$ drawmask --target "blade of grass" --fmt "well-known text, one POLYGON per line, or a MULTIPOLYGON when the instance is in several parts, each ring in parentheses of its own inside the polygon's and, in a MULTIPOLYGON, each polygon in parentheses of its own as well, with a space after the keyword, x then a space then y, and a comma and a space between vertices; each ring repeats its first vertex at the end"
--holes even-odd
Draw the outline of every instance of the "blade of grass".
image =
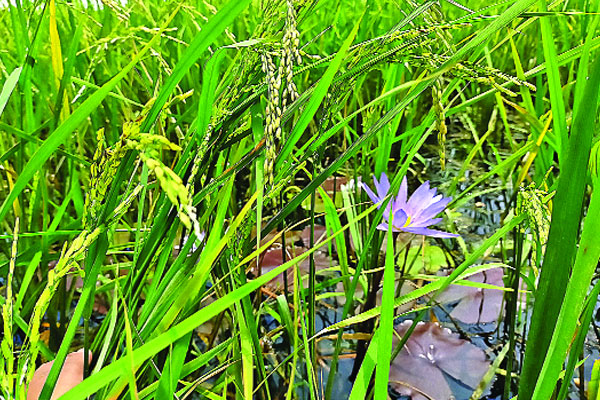
MULTIPOLYGON (((596 219, 600 212, 600 194, 597 190, 593 192, 587 217, 582 231, 580 244, 572 274, 574 278, 570 280, 548 350, 547 355, 543 360, 543 364, 533 396, 535 400, 549 398, 554 390, 576 331, 584 337, 589 327, 589 322, 578 327, 579 318, 585 303, 585 298, 600 257, 600 244, 597 239, 600 234, 600 226, 596 219)), ((569 361, 576 360, 579 353, 571 349, 569 361)), ((570 379, 563 384, 569 386, 570 379)), ((566 372, 571 376, 572 370, 566 372)), ((598 294, 597 286, 594 291, 598 294)), ((587 319, 582 318, 582 322, 587 319)))
POLYGON ((600 383, 600 358, 599 360, 595 360, 592 369, 592 373, 588 389, 588 400, 596 400, 600 399, 600 389, 599 391, 600 383))
MULTIPOLYGON (((60 83, 63 77, 64 69, 60 38, 57 25, 56 8, 55 0, 50 0, 48 5, 49 9, 49 30, 51 54, 51 63, 53 71, 56 90, 57 94, 60 89, 60 83)), ((68 99, 64 96, 64 105, 62 108, 62 116, 63 120, 67 118, 69 110, 68 107, 68 99)))
MULTIPOLYGON (((227 352, 227 348, 231 346, 231 342, 234 338, 229 338, 211 349, 201 354, 196 358, 183 365, 181 372, 181 376, 184 377, 189 375, 206 365, 211 360, 221 354, 227 352)), ((156 389, 158 385, 158 380, 139 392, 141 398, 145 398, 151 395, 156 389)))
POLYGON ((99 238, 90 246, 87 262, 91 263, 91 268, 88 269, 89 273, 86 276, 82 293, 70 321, 58 352, 40 394, 39 400, 49 400, 56 384, 58 377, 70 348, 70 345, 74 337, 85 308, 89 301, 95 288, 97 275, 99 273, 103 258, 100 254, 104 254, 108 248, 108 239, 105 232, 99 236, 99 238))
POLYGON ((225 55, 225 49, 218 49, 213 55, 206 64, 203 72, 202 83, 203 81, 198 107, 197 124, 195 128, 196 132, 196 139, 199 145, 203 140, 208 126, 210 122, 210 118, 212 113, 213 104, 216 94, 216 89, 218 81, 218 74, 220 65, 225 55))
POLYGON ((10 208, 10 204, 14 201, 25 188, 27 184, 33 177, 36 172, 40 170, 43 165, 54 152, 68 137, 100 104, 109 93, 133 68, 158 40, 163 32, 180 9, 178 7, 169 17, 163 26, 125 68, 124 67, 121 71, 81 104, 74 113, 57 128, 44 142, 31 157, 29 161, 21 172, 16 181, 13 188, 0 207, 0 222, 3 220, 10 208))
POLYGON ((289 317, 289 324, 288 329, 290 331, 290 341, 292 342, 293 350, 291 365, 291 376, 289 379, 289 386, 286 395, 286 400, 291 400, 295 392, 294 389, 294 384, 298 360, 298 354, 300 346, 299 343, 300 339, 299 339, 297 323, 295 322, 299 320, 300 298, 299 300, 300 292, 298 289, 298 280, 296 276, 297 269, 295 267, 293 277, 293 309, 294 311, 293 320, 291 316, 285 318, 285 314, 289 314, 289 307, 287 307, 287 301, 285 298, 280 302, 285 302, 286 311, 283 318, 284 322, 289 317))
POLYGON ((114 333, 117 321, 118 301, 113 301, 111 308, 106 317, 109 322, 108 329, 108 333, 104 336, 105 338, 99 353, 96 359, 96 364, 91 374, 93 374, 100 370, 103 366, 106 360, 106 356, 114 333))
MULTIPOLYGON (((379 341, 380 329, 377 329, 373 335, 369 344, 365 357, 354 382, 350 395, 349 400, 362 400, 367 399, 367 393, 372 373, 376 366, 376 361, 379 357, 378 345, 379 341)), ((387 392, 387 384, 385 389, 387 392)))
MULTIPOLYGON (((377 357, 377 365, 375 379, 375 400, 386 400, 388 396, 388 385, 392 346, 394 313, 395 275, 394 238, 392 228, 387 231, 387 245, 384 269, 383 288, 379 333, 377 357)), ((393 226, 393 214, 391 206, 390 208, 389 227, 393 226)))
POLYGON ((192 332, 189 333, 176 341, 174 345, 170 350, 164 365, 161 376, 158 382, 158 386, 154 398, 158 400, 163 399, 170 399, 174 398, 180 376, 181 376, 185 361, 189 348, 192 332))
MULTIPOLYGON (((597 217, 600 213, 600 179, 597 175, 598 171, 594 171, 594 190, 591 197, 587 216, 584 223, 574 265, 571 274, 571 278, 568 282, 556 324, 549 343, 546 357, 542 359, 543 363, 532 399, 544 399, 549 398, 554 390, 571 342, 577 328, 577 324, 584 305, 584 300, 600 258, 600 243, 597 239, 600 235, 600 224, 598 224, 597 217)), ((600 85, 600 71, 594 71, 586 86, 586 90, 582 101, 590 102, 587 104, 597 104, 598 96, 598 85, 600 85)), ((574 128, 587 130, 591 140, 596 113, 585 110, 579 115, 574 128)), ((593 64, 592 68, 600 68, 600 58, 593 64)), ((585 331, 589 328, 589 324, 578 329, 585 331)), ((554 292, 548 292, 553 296, 553 301, 557 303, 554 292)), ((571 357, 577 357, 578 353, 571 353, 571 357)), ((586 134, 581 134, 574 138, 580 138, 586 134)), ((538 291, 538 298, 542 293, 538 291)), ((549 316, 545 315, 546 321, 549 316)))
POLYGON ((67 89, 69 83, 74 77, 72 75, 74 69, 76 65, 77 57, 77 52, 85 25, 86 24, 78 24, 72 35, 66 55, 63 73, 58 90, 55 102, 57 109, 55 112, 55 127, 61 115, 68 115, 70 112, 70 107, 67 89), (62 109, 66 107, 66 111, 62 109))
POLYGON ((185 286, 180 292, 176 300, 163 317, 160 324, 157 329, 157 332, 163 332, 176 318, 189 301, 191 297, 195 297, 204 285, 209 275, 213 263, 217 258, 220 253, 225 247, 228 241, 233 235, 257 197, 256 193, 248 202, 229 227, 225 235, 221 236, 222 229, 225 225, 226 212, 228 208, 228 200, 231 196, 231 192, 233 187, 233 180, 232 178, 218 195, 223 200, 218 204, 217 214, 205 248, 200 257, 193 278, 189 279, 185 286))
POLYGON ((586 300, 582 314, 581 323, 577 333, 572 350, 570 352, 568 363, 565 370, 565 376, 562 381, 561 388, 557 398, 557 400, 565 400, 570 389, 574 370, 578 361, 578 357, 575 356, 581 353, 584 347, 588 330, 594 314, 595 308, 600 292, 600 282, 596 282, 589 294, 586 300))
MULTIPOLYGON (((595 15, 590 26, 583 45, 581 58, 579 62, 576 76, 584 76, 589 68, 589 61, 591 53, 592 43, 594 34, 600 21, 600 15, 595 15)), ((585 81, 581 79, 577 79, 575 83, 575 87, 573 105, 573 114, 577 116, 581 102, 582 96, 584 95, 585 85, 585 81)), ((590 4, 590 9, 597 13, 600 9, 600 1, 594 0, 594 2, 590 4)))
POLYGON ((6 278, 6 302, 1 306, 1 311, 3 326, 3 336, 0 342, 0 353, 2 354, 4 363, 0 370, 2 377, 2 389, 7 389, 8 393, 12 393, 15 382, 13 370, 15 363, 14 344, 13 333, 14 319, 13 314, 14 310, 13 287, 14 274, 16 261, 18 244, 19 218, 17 217, 15 221, 11 250, 10 265, 8 274, 6 278))
POLYGON ((19 80, 20 75, 23 69, 22 67, 16 67, 11 73, 6 80, 4 84, 0 93, 0 116, 1 116, 11 95, 15 88, 19 80))
POLYGON ((117 296, 123 303, 123 308, 125 325, 126 347, 125 357, 127 360, 128 365, 125 368, 125 374, 128 382, 130 394, 130 398, 133 400, 139 400, 139 396, 137 388, 135 376, 136 374, 136 369, 134 364, 133 353, 133 349, 132 330, 131 328, 129 314, 127 310, 128 307, 123 298, 119 293, 118 285, 117 287, 117 296))
MULTIPOLYGON (((335 232, 341 229, 342 225, 338 211, 333 201, 322 187, 318 187, 319 194, 324 203, 326 224, 329 228, 329 232, 335 232)), ((337 255, 341 273, 343 278, 344 290, 348 290, 350 286, 350 283, 348 279, 349 273, 349 267, 347 249, 345 239, 343 236, 338 236, 335 242, 337 255)))
POLYGON ((195 37, 177 63, 171 74, 162 87, 154 103, 147 116, 144 120, 140 128, 140 132, 149 132, 150 127, 153 125, 164 105, 175 88, 195 62, 199 59, 215 39, 221 35, 228 25, 232 23, 239 14, 250 4, 250 0, 231 0, 212 17, 207 23, 203 25, 201 30, 195 37))
MULTIPOLYGON (((551 19, 547 17, 540 18, 544 56, 546 64, 546 72, 548 79, 548 86, 550 94, 550 103, 553 115, 553 125, 559 151, 558 152, 559 162, 564 159, 568 138, 568 132, 566 122, 566 113, 564 101, 562 93, 562 88, 558 66, 557 55, 551 24, 551 19)), ((547 0, 539 0, 540 7, 542 12, 548 12, 547 0)))
POLYGON ((358 31, 362 19, 363 13, 348 36, 343 43, 341 47, 319 81, 310 99, 281 150, 277 158, 275 170, 282 168, 282 163, 287 161, 294 147, 312 120, 320 105, 327 93, 332 81, 340 67, 344 58, 358 31))
POLYGON ((21 307, 22 302, 26 293, 32 278, 41 260, 42 256, 42 252, 36 252, 29 264, 27 268, 19 289, 14 306, 14 308, 18 313, 21 307))
MULTIPOLYGON (((310 341, 309 329, 307 326, 308 324, 306 320, 309 316, 309 306, 306 301, 302 301, 300 305, 301 307, 301 312, 299 316, 300 327, 302 334, 302 338, 305 362, 306 373, 308 384, 309 395, 311 400, 316 400, 318 395, 316 385, 316 370, 314 367, 316 359, 314 359, 315 355, 311 350, 310 342, 314 343, 314 341, 310 341)), ((296 281, 295 289, 299 289, 298 294, 304 290, 298 266, 294 265, 294 278, 296 281)))
MULTIPOLYGON (((575 118, 571 135, 559 178, 554 203, 548 240, 539 282, 528 338, 519 390, 519 395, 528 398, 534 395, 534 389, 540 377, 540 389, 544 393, 556 382, 554 373, 540 376, 545 358, 540 356, 546 354, 551 344, 553 332, 548 326, 555 327, 562 306, 568 307, 571 312, 577 310, 577 304, 563 302, 568 285, 575 285, 569 291, 570 300, 577 297, 580 283, 586 281, 585 276, 569 281, 571 268, 577 249, 577 239, 582 213, 584 193, 586 187, 587 169, 597 112, 598 94, 600 83, 600 57, 591 66, 590 76, 582 100, 593 107, 593 111, 581 109, 575 118)), ((580 255, 576 268, 585 270, 589 258, 582 260, 580 255)), ((572 314, 560 323, 566 333, 572 314)), ((552 362, 556 363, 562 351, 550 354, 552 362)), ((596 229, 592 225, 583 229, 591 230, 596 229)), ((569 340, 570 336, 561 340, 569 340)), ((589 247, 589 241, 584 244, 589 247)), ((594 203, 589 206, 597 207, 594 203)), ((585 75, 578 78, 585 79, 585 75)))
MULTIPOLYGON (((320 247, 326 245, 347 229, 347 224, 342 230, 335 233, 312 249, 251 281, 234 291, 229 293, 186 318, 166 331, 133 350, 134 366, 138 367, 146 360, 153 356, 198 326, 214 317, 280 274, 285 270, 304 260, 320 247)), ((91 395, 109 383, 121 377, 123 368, 127 366, 128 360, 122 357, 86 379, 61 397, 61 400, 79 400, 91 395)), ((240 266, 244 265, 255 258, 263 248, 259 249, 240 262, 240 266)), ((364 218, 371 212, 376 209, 376 205, 374 205, 357 216, 357 220, 364 218)))

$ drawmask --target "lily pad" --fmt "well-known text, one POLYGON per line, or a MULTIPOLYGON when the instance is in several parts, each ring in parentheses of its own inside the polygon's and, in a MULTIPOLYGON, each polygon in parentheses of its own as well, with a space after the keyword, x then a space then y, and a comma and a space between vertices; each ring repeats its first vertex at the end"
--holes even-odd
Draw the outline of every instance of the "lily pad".
MULTIPOLYGON (((475 389, 488 369, 490 364, 484 352, 469 342, 460 338, 458 334, 452 333, 448 328, 442 328, 439 324, 430 322, 425 323, 419 322, 403 348, 390 367, 390 384, 394 390, 402 395, 410 396, 412 400, 453 399, 453 394, 447 380, 448 375, 470 389, 475 389)), ((400 336, 404 335, 411 325, 413 321, 405 321, 395 329, 400 336)), ((398 339, 394 336, 394 345, 398 344, 398 339)))
MULTIPOLYGON (((467 324, 488 323, 497 321, 500 315, 504 291, 500 289, 488 289, 459 285, 452 285, 438 296, 437 300, 441 303, 448 303, 459 302, 450 313, 451 317, 467 324)), ((470 276, 467 280, 473 282, 485 283, 504 288, 502 268, 493 268, 470 276)))
POLYGON ((447 266, 447 261, 444 252, 440 247, 427 245, 424 249, 419 246, 413 246, 409 248, 407 257, 406 250, 401 251, 397 259, 400 270, 404 264, 404 260, 406 260, 407 270, 404 272, 409 275, 413 275, 423 272, 432 274, 438 271, 443 267, 447 266))
MULTIPOLYGON (((68 354, 58 378, 54 391, 51 397, 52 400, 57 399, 62 395, 78 384, 83 380, 84 364, 84 353, 82 348, 81 350, 68 354)), ((29 385, 27 396, 27 400, 37 400, 40 395, 54 361, 50 361, 41 365, 34 373, 33 377, 29 385)), ((91 351, 89 354, 91 360, 91 351)))
MULTIPOLYGON (((336 207, 343 207, 342 185, 346 185, 348 181, 346 177, 338 176, 334 177, 332 176, 327 178, 321 185, 321 187, 333 201, 336 207)), ((317 192, 315 200, 315 212, 320 213, 325 211, 324 203, 319 192, 317 192)), ((302 203, 301 206, 306 210, 311 210, 311 199, 309 195, 302 203)))
MULTIPOLYGON (((281 245, 274 245, 262 254, 259 262, 263 274, 268 272, 283 264, 282 251, 281 245)), ((328 268, 333 265, 336 265, 328 255, 320 251, 314 252, 315 268, 318 271, 328 268)), ((283 290, 284 285, 283 272, 265 285, 269 290, 276 291, 283 290)), ((286 253, 286 262, 302 254, 308 250, 303 247, 295 246, 292 248, 288 247, 286 253)), ((299 273, 303 276, 309 274, 310 258, 306 258, 298 264, 299 273)), ((288 269, 288 289, 293 289, 293 268, 288 269)), ((256 274, 256 270, 251 272, 256 274)))

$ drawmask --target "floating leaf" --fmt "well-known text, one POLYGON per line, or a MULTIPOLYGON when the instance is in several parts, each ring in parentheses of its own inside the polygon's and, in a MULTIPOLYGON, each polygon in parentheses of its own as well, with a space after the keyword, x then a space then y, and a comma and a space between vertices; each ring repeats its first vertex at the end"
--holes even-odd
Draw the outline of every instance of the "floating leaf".
MULTIPOLYGON (((83 380, 84 358, 83 348, 79 351, 68 354, 66 358, 51 398, 52 400, 57 399, 62 395, 78 384, 83 380)), ((50 361, 41 365, 35 372, 29 386, 27 397, 28 400, 37 400, 39 397, 54 361, 50 361)), ((91 352, 90 357, 91 360, 91 352)))
POLYGON ((399 253, 397 260, 400 270, 404 264, 405 258, 407 262, 407 268, 404 272, 409 275, 414 275, 423 271, 430 274, 438 271, 443 267, 447 266, 447 261, 443 250, 436 246, 425 246, 425 248, 414 246, 409 248, 408 252, 408 256, 406 256, 406 249, 399 253))
MULTIPOLYGON (((458 303, 450 314, 451 317, 468 324, 485 323, 493 322, 498 320, 501 309, 504 290, 498 289, 488 289, 459 285, 452 285, 438 296, 437 300, 441 303, 450 303, 458 301, 458 303)), ((469 281, 490 284, 500 288, 504 288, 502 268, 494 268, 477 273, 466 279, 469 281)))
MULTIPOLYGON (((343 205, 342 186, 347 184, 347 178, 338 176, 332 176, 325 179, 325 181, 321 184, 321 188, 331 197, 337 207, 342 207, 343 205)), ((315 201, 315 212, 320 213, 324 212, 325 210, 324 204, 319 193, 317 191, 315 201)), ((302 207, 307 210, 311 210, 311 198, 309 195, 302 203, 302 207)))
MULTIPOLYGON (((418 300, 414 299, 407 302, 395 308, 396 315, 400 315, 409 312, 416 304, 418 300)), ((395 297, 399 297, 407 295, 415 289, 415 284, 409 281, 405 281, 400 289, 400 293, 395 297)), ((367 296, 361 284, 358 284, 352 298, 359 300, 363 304, 367 296)), ((375 304, 379 308, 382 304, 382 297, 383 291, 381 287, 376 294, 375 304)), ((337 298, 338 305, 343 306, 346 301, 346 297, 343 295, 337 298)), ((343 282, 339 282, 336 286, 336 291, 344 294, 343 282)), ((397 282, 401 277, 397 272, 396 277, 397 282)))
MULTIPOLYGON (((316 225, 315 223, 314 228, 314 243, 325 239, 327 235, 327 231, 325 226, 321 225, 316 225)), ((302 241, 304 247, 309 248, 310 246, 310 236, 311 228, 309 224, 308 226, 303 229, 300 234, 300 238, 302 241)))
MULTIPOLYGON (((260 245, 262 246, 270 242, 275 238, 274 243, 281 244, 283 234, 279 231, 274 230, 267 234, 262 236, 261 237, 260 245)), ((291 230, 285 230, 285 241, 288 246, 301 240, 301 231, 291 230)), ((256 228, 254 225, 251 232, 252 237, 256 238, 256 228)))
MULTIPOLYGON (((453 398, 453 394, 446 379, 446 374, 470 388, 476 388, 490 365, 483 351, 437 323, 425 322, 419 322, 401 351, 392 364, 390 370, 390 383, 394 390, 403 395, 410 396, 412 400, 447 399, 453 398)), ((411 325, 413 321, 405 321, 395 329, 400 335, 404 335, 411 325)), ((398 340, 395 336, 393 343, 397 344, 398 340)))
MULTIPOLYGON (((283 264, 282 251, 281 245, 275 244, 266 251, 260 256, 260 263, 262 275, 278 267, 283 264)), ((329 267, 335 265, 329 256, 319 250, 314 253, 315 269, 318 271, 329 267)), ((266 283, 266 287, 274 291, 282 290, 284 285, 283 273, 266 283)), ((292 248, 288 246, 286 253, 286 262, 306 252, 306 248, 295 246, 292 248)), ((298 266, 300 275, 308 275, 310 263, 310 258, 305 258, 298 266)), ((291 289, 293 287, 292 270, 288 271, 288 288, 291 289)))

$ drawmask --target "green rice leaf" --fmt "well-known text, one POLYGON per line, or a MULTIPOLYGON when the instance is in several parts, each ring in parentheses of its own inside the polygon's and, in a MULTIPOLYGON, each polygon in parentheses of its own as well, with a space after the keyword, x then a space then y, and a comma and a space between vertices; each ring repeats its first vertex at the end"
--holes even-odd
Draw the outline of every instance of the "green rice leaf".
POLYGON ((9 210, 12 203, 25 188, 34 175, 52 155, 60 145, 62 145, 69 136, 100 104, 104 99, 116 86, 134 67, 159 39, 162 33, 168 26, 170 22, 179 10, 178 8, 168 19, 164 25, 142 49, 121 71, 81 104, 44 142, 31 157, 16 181, 13 188, 0 207, 0 221, 2 221, 9 210))
MULTIPOLYGON (((581 108, 575 118, 555 196, 549 235, 538 287, 528 338, 519 390, 519 395, 525 398, 548 399, 552 392, 560 369, 572 334, 568 335, 572 330, 581 310, 582 304, 576 300, 585 295, 595 268, 600 247, 597 240, 599 226, 596 221, 586 219, 578 252, 577 239, 582 212, 590 152, 594 131, 600 82, 600 58, 593 63, 582 101, 591 106, 592 110, 581 108), (576 279, 570 279, 572 264, 577 251, 572 274, 576 279), (547 361, 539 356, 549 351, 547 361)), ((600 205, 600 200, 594 190, 588 215, 596 218, 600 205)), ((583 75, 578 79, 586 79, 583 75)))
POLYGON ((11 73, 5 82, 0 93, 0 116, 1 116, 15 87, 19 80, 20 75, 23 68, 21 67, 16 67, 11 73))

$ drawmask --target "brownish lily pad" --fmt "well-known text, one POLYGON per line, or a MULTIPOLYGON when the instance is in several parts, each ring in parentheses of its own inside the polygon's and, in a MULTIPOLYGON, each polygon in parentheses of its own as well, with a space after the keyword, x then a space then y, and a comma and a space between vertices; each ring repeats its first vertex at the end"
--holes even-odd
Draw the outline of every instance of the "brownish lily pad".
MULTIPOLYGON (((275 244, 261 255, 259 261, 262 273, 264 274, 283 264, 282 251, 281 245, 275 244)), ((325 269, 335 264, 328 255, 320 251, 314 252, 315 268, 317 271, 325 269)), ((283 273, 277 276, 265 285, 269 289, 273 291, 283 290, 284 284, 283 273)), ((308 250, 303 247, 294 246, 293 248, 288 248, 286 252, 286 262, 304 253, 308 250)), ((308 257, 299 263, 298 268, 300 274, 304 276, 309 273, 310 262, 308 257)), ((288 269, 288 289, 293 289, 293 268, 288 269)), ((257 271, 253 268, 252 273, 257 275, 257 271)))
MULTIPOLYGON (((68 354, 58 378, 54 391, 51 397, 52 400, 57 399, 81 382, 83 380, 84 364, 84 353, 82 348, 81 350, 68 354)), ((27 396, 27 400, 37 400, 40 395, 54 361, 50 361, 41 365, 35 372, 28 389, 27 396)), ((91 351, 89 354, 91 360, 91 351)))
MULTIPOLYGON (((327 236, 327 231, 325 226, 321 225, 314 225, 314 243, 324 240, 327 236)), ((300 234, 300 238, 302 241, 304 247, 309 248, 310 246, 310 236, 311 228, 309 224, 302 230, 300 234)))
MULTIPOLYGON (((480 349, 446 328, 442 328, 439 324, 430 322, 425 323, 419 322, 403 348, 390 367, 390 384, 394 390, 402 395, 410 396, 414 400, 442 400, 454 398, 447 380, 448 376, 473 389, 477 387, 490 365, 484 352, 480 349)), ((413 321, 405 321, 395 329, 400 336, 404 335, 411 325, 413 321)), ((394 336, 394 345, 398 344, 398 338, 394 336)))
MULTIPOLYGON (((438 296, 437 301, 441 303, 453 303, 459 301, 449 315, 453 318, 466 324, 490 323, 498 320, 501 310, 504 290, 496 289, 486 289, 460 285, 452 285, 438 296)), ((503 276, 503 269, 498 267, 477 273, 465 279, 472 282, 487 283, 504 289, 503 276)))

